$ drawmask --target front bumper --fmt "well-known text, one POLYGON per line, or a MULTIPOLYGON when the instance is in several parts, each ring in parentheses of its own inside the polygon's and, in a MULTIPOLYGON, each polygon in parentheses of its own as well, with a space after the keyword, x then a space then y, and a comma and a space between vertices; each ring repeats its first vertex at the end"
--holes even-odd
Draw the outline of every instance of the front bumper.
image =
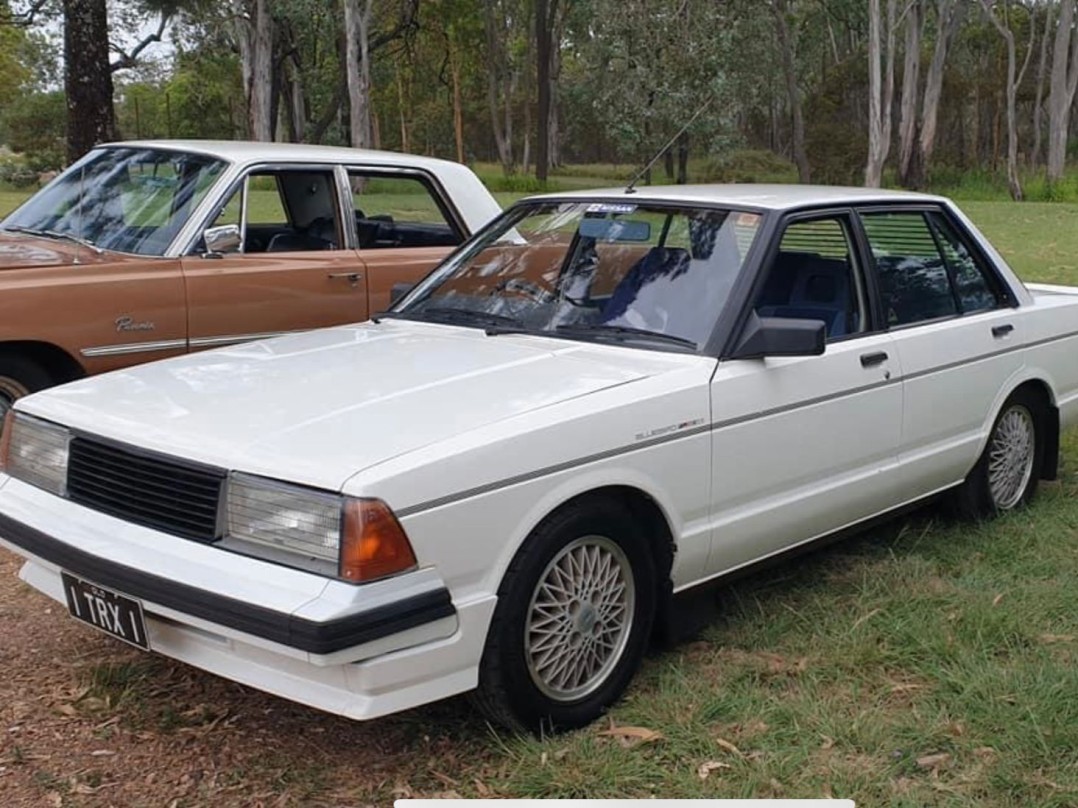
POLYGON ((142 602, 152 650, 290 699, 354 718, 369 718, 424 703, 475 687, 482 646, 495 598, 485 597, 454 605, 438 574, 431 568, 360 586, 333 580, 155 531, 95 512, 0 474, 0 544, 27 558, 20 577, 53 599, 65 602, 59 571, 63 570, 142 602))

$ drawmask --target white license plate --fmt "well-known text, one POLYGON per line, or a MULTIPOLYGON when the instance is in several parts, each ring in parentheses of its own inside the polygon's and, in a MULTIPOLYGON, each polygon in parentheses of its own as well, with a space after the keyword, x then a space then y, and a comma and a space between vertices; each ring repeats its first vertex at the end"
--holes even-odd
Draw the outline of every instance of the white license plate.
POLYGON ((149 649, 141 603, 90 582, 82 580, 65 572, 60 572, 70 614, 77 619, 108 634, 145 650, 149 649))

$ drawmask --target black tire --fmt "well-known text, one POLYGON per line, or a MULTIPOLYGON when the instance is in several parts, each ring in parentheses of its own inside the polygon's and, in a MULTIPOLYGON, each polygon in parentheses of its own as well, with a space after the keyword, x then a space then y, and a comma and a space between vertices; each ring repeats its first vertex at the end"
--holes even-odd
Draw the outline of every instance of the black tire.
POLYGON ((1019 389, 1006 400, 993 424, 986 446, 976 465, 956 492, 953 503, 959 516, 969 519, 990 518, 1007 511, 1022 507, 1030 501, 1036 492, 1043 465, 1047 411, 1043 398, 1032 390, 1019 389), (1032 443, 1024 453, 1020 448, 1012 450, 1009 464, 1007 456, 1007 445, 1018 447, 1024 443, 1032 443), (1005 470, 1007 465, 1014 466, 1009 474, 1005 470), (1027 429, 1033 433, 1022 438, 1027 429))
POLYGON ((49 373, 32 361, 20 355, 0 353, 0 421, 16 400, 28 394, 51 386, 55 383, 49 373))
POLYGON ((516 554, 498 590, 498 600, 480 666, 478 688, 472 699, 489 719, 510 729, 537 732, 556 732, 583 726, 598 718, 619 698, 640 665, 649 641, 656 608, 656 568, 647 540, 625 509, 612 499, 595 498, 571 503, 551 515, 536 528, 516 554), (555 589, 541 586, 586 554, 607 567, 607 571, 580 582, 586 597, 572 597, 570 605, 543 603, 555 589), (580 681, 567 671, 557 674, 558 664, 544 667, 552 649, 569 650, 568 658, 581 661, 573 667, 588 677, 580 681), (561 618, 530 624, 529 617, 554 613, 561 618), (607 598, 598 601, 593 591, 605 586, 607 598), (549 641, 555 631, 566 637, 565 642, 549 641), (628 620, 617 620, 618 609, 629 614, 628 620), (549 642, 540 652, 544 637, 549 642))

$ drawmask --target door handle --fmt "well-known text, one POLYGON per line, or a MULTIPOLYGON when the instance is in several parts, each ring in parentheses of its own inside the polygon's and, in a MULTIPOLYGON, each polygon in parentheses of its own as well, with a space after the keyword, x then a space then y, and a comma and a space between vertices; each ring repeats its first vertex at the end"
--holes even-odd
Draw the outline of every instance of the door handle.
POLYGON ((860 361, 861 365, 866 368, 876 366, 882 364, 889 358, 886 352, 881 351, 860 355, 860 361))
POLYGON ((358 272, 338 272, 334 273, 329 273, 327 277, 330 279, 347 279, 351 285, 355 286, 362 277, 362 274, 358 272))
POLYGON ((992 335, 996 338, 1002 338, 1008 335, 1014 330, 1014 326, 1011 324, 1004 324, 992 327, 992 335))

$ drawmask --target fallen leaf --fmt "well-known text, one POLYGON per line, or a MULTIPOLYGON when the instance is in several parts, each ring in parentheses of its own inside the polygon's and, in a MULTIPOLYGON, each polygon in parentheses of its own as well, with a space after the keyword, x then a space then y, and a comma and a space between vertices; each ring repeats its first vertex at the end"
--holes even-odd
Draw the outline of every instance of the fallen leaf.
POLYGON ((834 739, 829 736, 823 735, 823 741, 821 745, 821 750, 828 750, 834 747, 836 743, 834 739))
POLYGON ((477 777, 473 780, 477 793, 480 798, 485 798, 493 796, 493 791, 477 777))
POLYGON ((995 757, 998 753, 993 747, 982 746, 973 750, 973 754, 978 757, 983 759, 995 757))
POLYGON ((935 753, 918 758, 916 762, 920 768, 933 770, 937 769, 948 762, 951 758, 950 753, 935 753))
POLYGON ((999 593, 993 598, 992 605, 994 607, 998 605, 1002 600, 1004 596, 1004 593, 999 593))
POLYGON ((744 757, 744 755, 733 743, 721 738, 716 738, 715 741, 718 746, 727 751, 739 757, 744 757))
POLYGON ((635 726, 612 726, 611 728, 597 733, 600 735, 614 738, 625 748, 630 748, 634 746, 655 742, 665 737, 661 732, 643 727, 635 726))
POLYGON ((698 776, 701 780, 705 780, 712 771, 722 769, 732 769, 731 765, 727 763, 718 761, 707 761, 699 765, 697 772, 698 776))
POLYGON ((114 750, 101 749, 99 750, 94 750, 90 752, 90 756, 99 757, 112 756, 116 754, 114 750))
POLYGON ((1073 635, 1042 634, 1040 637, 1041 642, 1046 644, 1065 643, 1075 642, 1077 638, 1073 635))

